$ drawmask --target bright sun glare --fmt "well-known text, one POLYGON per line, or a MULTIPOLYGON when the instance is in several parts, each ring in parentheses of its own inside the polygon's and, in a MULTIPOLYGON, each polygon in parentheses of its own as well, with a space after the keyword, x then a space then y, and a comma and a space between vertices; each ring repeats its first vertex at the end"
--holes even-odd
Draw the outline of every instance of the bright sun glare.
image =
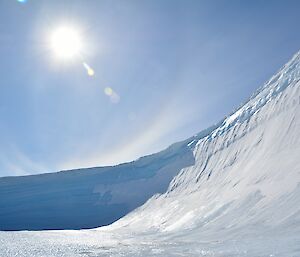
POLYGON ((70 59, 75 57, 79 55, 80 51, 81 51, 82 45, 81 39, 79 34, 74 28, 65 26, 64 27, 60 27, 53 31, 51 35, 51 48, 53 51, 57 56, 58 57, 62 59, 70 59))

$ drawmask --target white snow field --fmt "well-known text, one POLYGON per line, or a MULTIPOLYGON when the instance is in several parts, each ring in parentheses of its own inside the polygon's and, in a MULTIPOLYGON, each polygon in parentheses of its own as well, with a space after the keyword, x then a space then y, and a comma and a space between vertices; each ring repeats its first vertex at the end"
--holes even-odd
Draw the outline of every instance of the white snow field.
POLYGON ((165 193, 155 195, 143 205, 111 225, 95 229, 74 231, 0 232, 0 256, 162 256, 214 256, 231 257, 238 256, 261 257, 300 257, 300 51, 285 66, 251 97, 248 102, 216 126, 184 142, 193 150, 195 164, 182 170, 172 181, 165 193))

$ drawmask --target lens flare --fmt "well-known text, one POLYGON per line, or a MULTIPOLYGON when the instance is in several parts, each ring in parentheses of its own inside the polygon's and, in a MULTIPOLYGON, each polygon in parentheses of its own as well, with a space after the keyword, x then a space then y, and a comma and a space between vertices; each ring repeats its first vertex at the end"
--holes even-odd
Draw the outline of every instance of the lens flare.
POLYGON ((89 76, 94 76, 94 70, 92 69, 88 69, 87 73, 88 73, 89 76))
POLYGON ((88 75, 90 76, 94 76, 95 73, 93 69, 85 62, 83 62, 83 65, 86 70, 88 75))
POLYGON ((107 96, 109 96, 112 103, 118 103, 120 100, 120 96, 110 87, 105 87, 104 92, 107 96))
POLYGON ((108 87, 107 86, 104 90, 104 93, 108 96, 112 96, 113 92, 112 88, 108 87))

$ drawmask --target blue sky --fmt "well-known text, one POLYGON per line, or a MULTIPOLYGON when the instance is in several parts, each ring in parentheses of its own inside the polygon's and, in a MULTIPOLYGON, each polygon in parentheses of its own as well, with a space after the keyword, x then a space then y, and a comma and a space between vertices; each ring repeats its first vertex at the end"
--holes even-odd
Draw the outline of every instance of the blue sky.
POLYGON ((11 0, 1 0, 0 5, 0 143, 0 176, 32 174, 74 168, 114 164, 132 160, 144 155, 158 151, 177 141, 187 138, 218 121, 244 101, 291 57, 300 47, 299 21, 300 1, 225 1, 125 0, 84 0, 60 1, 28 0, 24 3, 11 0), (71 24, 80 31, 84 46, 81 60, 75 58, 68 62, 53 61, 53 54, 49 49, 49 34, 63 24, 71 24), (103 87, 112 87, 120 97, 119 103, 113 103, 103 92, 103 87), (89 77, 81 64, 84 60, 95 70, 95 76, 89 77))

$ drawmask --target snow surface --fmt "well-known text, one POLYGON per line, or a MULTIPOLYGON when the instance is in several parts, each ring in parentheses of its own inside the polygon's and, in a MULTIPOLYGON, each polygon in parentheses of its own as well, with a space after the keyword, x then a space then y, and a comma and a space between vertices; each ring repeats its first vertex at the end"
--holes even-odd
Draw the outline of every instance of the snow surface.
POLYGON ((0 232, 0 251, 5 256, 207 256, 296 257, 300 257, 300 53, 297 53, 287 64, 235 112, 213 127, 183 142, 192 149, 195 163, 191 166, 184 168, 173 179, 165 193, 155 195, 143 205, 111 225, 91 230, 73 231, 13 232, 0 232))

